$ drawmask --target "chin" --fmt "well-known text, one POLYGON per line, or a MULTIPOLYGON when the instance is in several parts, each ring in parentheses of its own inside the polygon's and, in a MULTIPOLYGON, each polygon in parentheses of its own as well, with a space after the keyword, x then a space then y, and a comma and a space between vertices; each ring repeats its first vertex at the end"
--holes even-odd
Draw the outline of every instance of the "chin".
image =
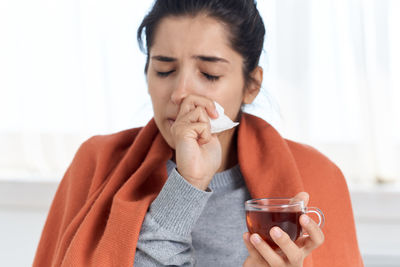
POLYGON ((175 145, 172 139, 171 132, 170 134, 171 128, 171 127, 167 120, 167 123, 163 124, 167 126, 162 129, 164 130, 160 130, 160 127, 159 129, 161 134, 166 142, 171 148, 175 150, 175 145))

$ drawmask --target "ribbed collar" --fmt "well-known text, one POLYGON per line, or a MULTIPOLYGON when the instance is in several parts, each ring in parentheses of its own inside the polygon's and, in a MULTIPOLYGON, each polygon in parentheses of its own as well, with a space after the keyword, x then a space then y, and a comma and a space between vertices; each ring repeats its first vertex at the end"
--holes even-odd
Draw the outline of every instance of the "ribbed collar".
MULTIPOLYGON (((244 180, 240 170, 240 168, 238 164, 233 167, 224 171, 215 174, 212 180, 209 185, 209 187, 212 191, 216 192, 221 191, 228 191, 236 189, 240 187, 244 184, 244 180)), ((176 165, 172 160, 168 160, 167 163, 167 168, 168 176, 172 170, 176 167, 176 165)))

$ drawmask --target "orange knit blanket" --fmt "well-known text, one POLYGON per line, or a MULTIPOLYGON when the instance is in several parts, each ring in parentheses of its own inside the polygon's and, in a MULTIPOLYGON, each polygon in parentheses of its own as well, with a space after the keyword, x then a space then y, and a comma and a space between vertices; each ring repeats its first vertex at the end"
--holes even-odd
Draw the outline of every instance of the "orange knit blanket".
MULTIPOLYGON (((152 119, 144 128, 131 129, 111 135, 92 137, 80 147, 59 186, 51 206, 35 257, 33 266, 41 267, 50 266, 102 266, 129 267, 133 266, 136 246, 142 222, 149 206, 161 189, 167 178, 166 163, 173 153, 159 132, 152 119)), ((307 258, 304 266, 341 266, 350 267, 363 266, 358 247, 349 193, 342 173, 331 161, 311 147, 283 139, 274 128, 261 119, 248 114, 243 114, 238 131, 238 159, 247 188, 253 198, 272 197, 291 197, 303 190, 310 194, 310 206, 316 206, 323 210, 326 217, 326 223, 324 227, 325 243, 307 258)))

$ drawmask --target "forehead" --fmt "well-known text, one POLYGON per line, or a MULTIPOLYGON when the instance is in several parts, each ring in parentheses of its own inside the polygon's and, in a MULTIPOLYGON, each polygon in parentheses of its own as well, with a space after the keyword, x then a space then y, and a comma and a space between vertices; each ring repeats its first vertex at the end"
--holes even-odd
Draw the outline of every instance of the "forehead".
POLYGON ((189 16, 167 17, 161 20, 155 32, 151 49, 149 54, 154 54, 159 53, 173 55, 177 57, 186 55, 191 56, 197 54, 209 54, 211 53, 215 56, 228 57, 237 56, 241 57, 231 47, 229 39, 229 34, 223 23, 215 19, 205 15, 198 15, 194 17, 189 16))

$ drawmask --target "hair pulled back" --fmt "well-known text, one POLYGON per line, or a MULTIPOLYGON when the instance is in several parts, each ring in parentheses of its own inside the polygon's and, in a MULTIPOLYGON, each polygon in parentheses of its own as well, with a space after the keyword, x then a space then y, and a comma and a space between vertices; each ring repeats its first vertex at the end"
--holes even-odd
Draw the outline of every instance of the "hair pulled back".
POLYGON ((200 14, 204 14, 222 22, 229 34, 230 42, 231 47, 243 57, 243 73, 246 84, 251 80, 250 73, 258 66, 263 46, 265 31, 264 23, 257 9, 255 0, 156 0, 151 10, 144 18, 137 32, 137 40, 142 51, 147 54, 145 73, 147 74, 150 50, 152 46, 156 29, 162 19, 172 16, 195 16, 200 14), (143 30, 146 38, 146 50, 143 44, 143 30))

